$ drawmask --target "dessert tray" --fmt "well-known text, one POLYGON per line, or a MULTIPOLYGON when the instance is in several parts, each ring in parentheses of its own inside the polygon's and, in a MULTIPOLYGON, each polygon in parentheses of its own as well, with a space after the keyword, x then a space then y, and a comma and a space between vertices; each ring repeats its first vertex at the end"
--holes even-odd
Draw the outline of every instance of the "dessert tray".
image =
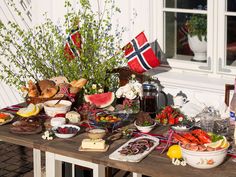
POLYGON ((109 156, 110 159, 114 160, 130 162, 139 162, 144 158, 154 149, 159 145, 159 139, 155 137, 149 136, 140 136, 142 137, 135 138, 130 140, 120 147, 115 151, 111 154, 109 156), (127 152, 131 151, 126 149, 128 148, 132 148, 130 149, 134 152, 130 154, 127 152), (136 147, 141 145, 142 147, 140 149, 136 147))

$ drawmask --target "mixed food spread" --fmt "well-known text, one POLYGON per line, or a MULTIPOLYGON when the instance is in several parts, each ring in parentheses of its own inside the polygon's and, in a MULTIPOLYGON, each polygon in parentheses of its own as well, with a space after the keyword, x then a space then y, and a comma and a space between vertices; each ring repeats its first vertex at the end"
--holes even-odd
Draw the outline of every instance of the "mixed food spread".
POLYGON ((83 88, 87 81, 86 79, 81 79, 70 82, 68 82, 66 78, 58 77, 53 80, 43 80, 36 83, 29 81, 28 86, 21 89, 28 93, 28 103, 25 107, 21 107, 14 115, 6 112, 0 112, 0 125, 11 122, 10 128, 10 132, 18 134, 39 134, 45 132, 41 135, 44 140, 53 140, 55 138, 73 138, 83 133, 87 134, 86 138, 81 141, 81 145, 78 151, 90 151, 103 152, 107 151, 112 142, 122 138, 130 138, 127 142, 110 154, 109 158, 114 160, 134 162, 139 162, 150 153, 154 150, 161 150, 162 153, 167 151, 167 156, 172 159, 174 165, 184 165, 188 164, 197 168, 212 168, 222 163, 227 154, 227 150, 230 146, 230 143, 225 136, 205 131, 198 126, 194 125, 194 121, 189 119, 177 108, 170 105, 165 107, 154 115, 143 111, 132 113, 123 112, 127 103, 132 104, 125 99, 125 105, 119 105, 119 111, 116 113, 115 95, 113 92, 99 93, 84 96, 82 104, 75 106, 73 101, 83 88), (166 126, 166 132, 160 135, 154 134, 151 132, 161 126, 166 126), (213 153, 210 158, 203 153, 213 153), (85 131, 81 131, 82 126, 85 131), (220 156, 221 159, 214 158, 220 156))

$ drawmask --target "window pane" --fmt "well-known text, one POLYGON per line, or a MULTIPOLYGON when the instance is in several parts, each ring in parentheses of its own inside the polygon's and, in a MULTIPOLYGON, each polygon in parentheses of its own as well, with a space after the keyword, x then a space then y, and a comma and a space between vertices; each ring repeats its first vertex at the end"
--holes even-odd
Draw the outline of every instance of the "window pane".
POLYGON ((166 2, 166 7, 171 8, 176 8, 191 9, 205 9, 207 5, 207 0, 196 0, 198 1, 194 0, 196 1, 188 0, 168 0, 164 1, 166 2))
POLYGON ((166 51, 165 51, 168 58, 173 58, 183 60, 206 62, 207 42, 205 41, 206 39, 207 24, 206 19, 207 21, 207 17, 206 15, 196 14, 176 13, 170 12, 166 12, 166 24, 165 22, 166 28, 166 41, 166 45, 165 47, 166 51), (199 37, 202 41, 203 42, 198 41, 199 37), (192 35, 191 39, 188 34, 192 35), (199 42, 199 45, 192 45, 194 44, 198 44, 199 42), (195 35, 197 34, 198 36, 195 35), (196 39, 197 41, 194 40, 196 39))
POLYGON ((236 17, 234 16, 228 16, 227 19, 227 51, 226 55, 227 53, 226 59, 227 57, 227 65, 234 66, 236 66, 236 17))
POLYGON ((227 0, 227 11, 231 11, 236 12, 236 1, 234 0, 227 0))

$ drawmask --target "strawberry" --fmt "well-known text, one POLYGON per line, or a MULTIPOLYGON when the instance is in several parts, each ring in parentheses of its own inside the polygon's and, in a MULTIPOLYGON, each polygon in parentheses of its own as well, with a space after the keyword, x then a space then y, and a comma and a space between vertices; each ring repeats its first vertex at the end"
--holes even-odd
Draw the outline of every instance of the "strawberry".
POLYGON ((170 125, 174 125, 175 123, 175 118, 171 117, 169 117, 168 122, 170 125))

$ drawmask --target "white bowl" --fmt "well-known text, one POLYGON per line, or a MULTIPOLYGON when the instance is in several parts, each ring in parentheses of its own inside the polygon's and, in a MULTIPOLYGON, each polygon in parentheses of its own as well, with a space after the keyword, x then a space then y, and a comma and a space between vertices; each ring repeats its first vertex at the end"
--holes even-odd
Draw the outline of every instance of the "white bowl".
POLYGON ((172 129, 177 132, 185 132, 189 131, 192 127, 190 127, 179 125, 174 125, 176 126, 171 126, 171 130, 172 129))
POLYGON ((221 164, 224 160, 227 154, 227 148, 222 149, 213 151, 195 151, 187 150, 181 147, 182 155, 187 164, 193 167, 201 169, 208 169, 213 168, 221 164))
POLYGON ((66 119, 63 117, 55 117, 51 119, 50 122, 50 123, 52 127, 56 126, 60 126, 66 124, 66 119))
POLYGON ((75 125, 67 124, 59 126, 57 126, 53 127, 52 129, 56 137, 57 136, 59 138, 65 138, 63 139, 67 138, 70 138, 74 136, 80 131, 80 127, 75 125), (58 133, 57 130, 59 128, 65 128, 66 127, 71 127, 77 129, 77 132, 75 133, 58 133))
POLYGON ((57 114, 64 114, 68 112, 71 108, 72 102, 71 102, 67 100, 62 100, 56 105, 54 104, 56 104, 58 100, 49 100, 51 101, 46 101, 44 104, 44 108, 45 112, 48 116, 53 117, 57 114))
POLYGON ((139 131, 144 133, 148 133, 156 126, 156 122, 153 123, 155 124, 148 126, 139 126, 135 123, 137 122, 135 120, 134 124, 139 131))

